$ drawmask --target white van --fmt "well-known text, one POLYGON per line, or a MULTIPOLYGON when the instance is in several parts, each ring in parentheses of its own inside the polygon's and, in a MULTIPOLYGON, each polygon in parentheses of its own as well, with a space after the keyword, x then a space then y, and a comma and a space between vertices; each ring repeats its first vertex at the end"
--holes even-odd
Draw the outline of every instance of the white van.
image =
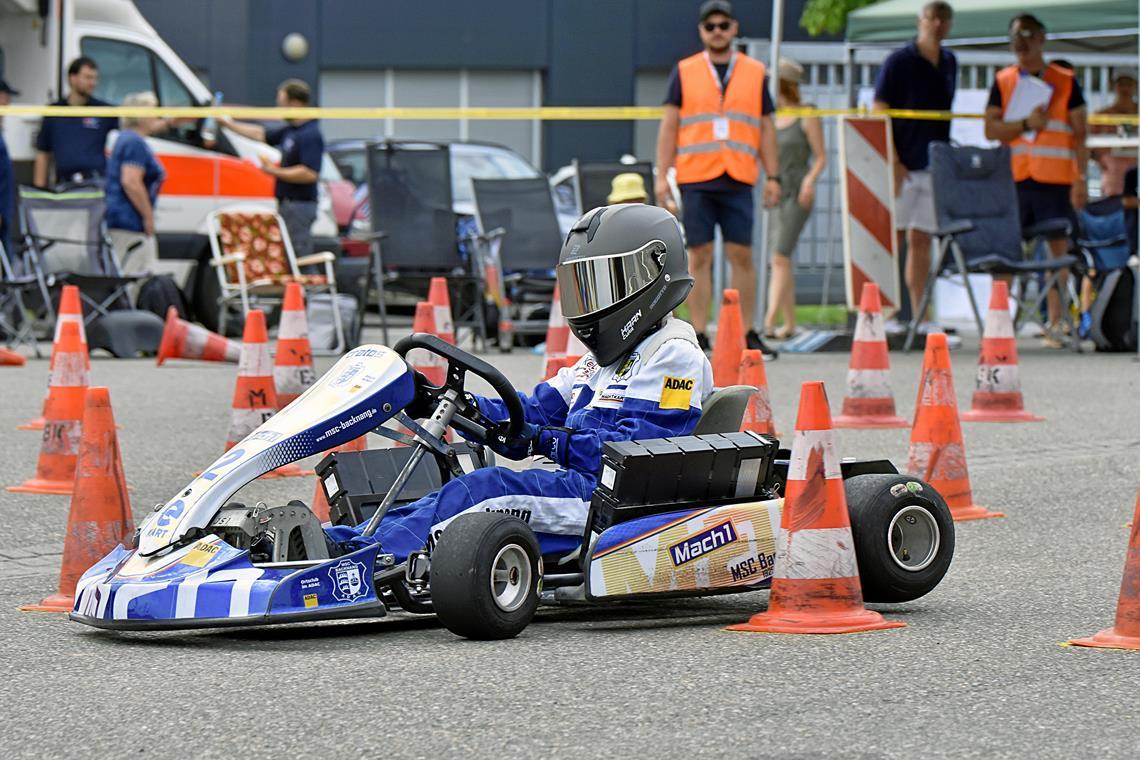
MULTIPOLYGON (((154 91, 163 106, 206 106, 214 100, 211 92, 160 37, 130 0, 0 0, 0 76, 19 92, 16 104, 47 104, 67 91, 67 63, 82 54, 96 60, 100 71, 96 98, 119 104, 128 92, 154 91)), ((208 212, 230 206, 275 208, 272 179, 258 168, 258 156, 275 150, 219 127, 214 145, 205 148, 200 135, 201 120, 178 127, 148 141, 168 173, 156 206, 156 225, 161 259, 199 260, 208 255, 205 220, 208 212)), ((40 116, 9 116, 4 119, 5 138, 20 180, 30 184, 40 116)), ((317 251, 337 246, 337 229, 328 195, 322 183, 318 215, 312 230, 317 251)))

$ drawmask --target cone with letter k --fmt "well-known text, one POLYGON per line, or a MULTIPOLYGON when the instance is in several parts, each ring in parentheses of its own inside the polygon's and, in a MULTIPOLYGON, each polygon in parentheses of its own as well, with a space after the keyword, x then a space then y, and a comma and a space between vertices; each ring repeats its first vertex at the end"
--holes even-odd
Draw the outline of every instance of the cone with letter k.
POLYGON ((864 606, 839 457, 836 452, 828 402, 822 381, 803 383, 785 491, 785 499, 776 546, 776 557, 768 609, 753 616, 747 623, 730 626, 728 630, 753 632, 830 634, 869 631, 905 627, 905 623, 887 620, 864 606))
POLYGON ((1034 414, 1025 409, 1021 388, 1018 353, 1013 325, 1008 310, 1008 286, 1005 281, 994 280, 991 292, 991 298, 985 324, 971 409, 960 415, 963 421, 1002 422, 1026 422, 1041 421, 1045 418, 1034 414))

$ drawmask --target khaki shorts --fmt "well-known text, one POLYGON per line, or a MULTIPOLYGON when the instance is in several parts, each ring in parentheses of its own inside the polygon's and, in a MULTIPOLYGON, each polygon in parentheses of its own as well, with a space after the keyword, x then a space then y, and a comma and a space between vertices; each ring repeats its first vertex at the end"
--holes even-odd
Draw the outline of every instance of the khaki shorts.
POLYGON ((933 234, 938 228, 932 189, 932 177, 929 171, 922 171, 911 171, 903 182, 895 204, 895 227, 899 230, 915 229, 933 234))

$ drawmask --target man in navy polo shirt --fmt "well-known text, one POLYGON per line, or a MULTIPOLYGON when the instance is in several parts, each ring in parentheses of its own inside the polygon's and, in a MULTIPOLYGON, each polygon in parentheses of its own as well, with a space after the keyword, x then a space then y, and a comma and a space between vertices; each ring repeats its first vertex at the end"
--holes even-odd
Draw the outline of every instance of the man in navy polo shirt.
MULTIPOLYGON (((120 126, 117 117, 50 117, 44 117, 37 139, 34 169, 34 185, 47 188, 49 181, 49 164, 54 158, 56 182, 63 182, 104 177, 106 172, 106 143, 108 134, 120 126)), ((98 69, 95 61, 87 57, 78 57, 68 67, 69 95, 51 104, 58 106, 105 106, 111 105, 92 96, 98 86, 98 69)))
MULTIPOLYGON (((955 56, 940 46, 951 30, 953 8, 946 2, 935 0, 924 5, 918 17, 916 39, 891 53, 879 71, 875 87, 874 110, 903 109, 949 111, 954 97, 958 70, 955 56)), ((949 142, 950 121, 895 119, 891 121, 895 152, 896 229, 905 230, 907 246, 905 277, 913 310, 918 308, 930 269, 931 236, 937 229, 928 154, 929 143, 937 141, 949 142)), ((921 332, 929 332, 932 327, 923 315, 915 315, 921 332)))
MULTIPOLYGON (((11 230, 15 228, 14 173, 13 165, 3 135, 3 117, 0 115, 0 244, 10 257, 12 253, 11 238, 11 230)), ((11 88, 4 80, 0 79, 0 106, 9 105, 12 95, 19 95, 19 92, 11 88)))
MULTIPOLYGON (((257 124, 235 122, 225 117, 222 122, 229 128, 248 138, 265 142, 281 149, 280 164, 274 164, 264 156, 261 157, 262 169, 275 178, 275 195, 278 200, 279 211, 286 225, 296 256, 300 258, 312 254, 311 228, 316 218, 319 174, 324 150, 324 141, 316 120, 287 120, 283 126, 269 129, 257 124)), ((279 86, 276 99, 277 106, 282 108, 310 106, 312 92, 306 83, 297 79, 288 79, 279 86)))

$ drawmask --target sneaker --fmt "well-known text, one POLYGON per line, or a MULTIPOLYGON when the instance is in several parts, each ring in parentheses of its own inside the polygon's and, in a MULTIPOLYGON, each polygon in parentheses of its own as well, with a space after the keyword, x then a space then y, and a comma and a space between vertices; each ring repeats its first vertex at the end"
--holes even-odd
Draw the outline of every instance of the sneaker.
POLYGON ((746 335, 746 348, 754 350, 760 350, 766 360, 775 360, 778 356, 778 352, 766 345, 757 332, 753 329, 748 331, 746 335))
POLYGON ((917 326, 916 333, 922 335, 926 335, 937 332, 945 332, 940 326, 932 321, 924 321, 917 326))
POLYGON ((884 323, 884 330, 887 335, 901 335, 906 333, 908 328, 907 323, 901 322, 897 318, 893 317, 884 323))
POLYGON ((1046 347, 1056 349, 1063 349, 1069 346, 1070 341, 1069 332, 1067 325, 1061 324, 1051 324, 1044 328, 1042 338, 1042 342, 1046 347))
POLYGON ((699 348, 706 353, 711 350, 710 344, 707 335, 702 332, 697 332, 696 336, 699 348))

